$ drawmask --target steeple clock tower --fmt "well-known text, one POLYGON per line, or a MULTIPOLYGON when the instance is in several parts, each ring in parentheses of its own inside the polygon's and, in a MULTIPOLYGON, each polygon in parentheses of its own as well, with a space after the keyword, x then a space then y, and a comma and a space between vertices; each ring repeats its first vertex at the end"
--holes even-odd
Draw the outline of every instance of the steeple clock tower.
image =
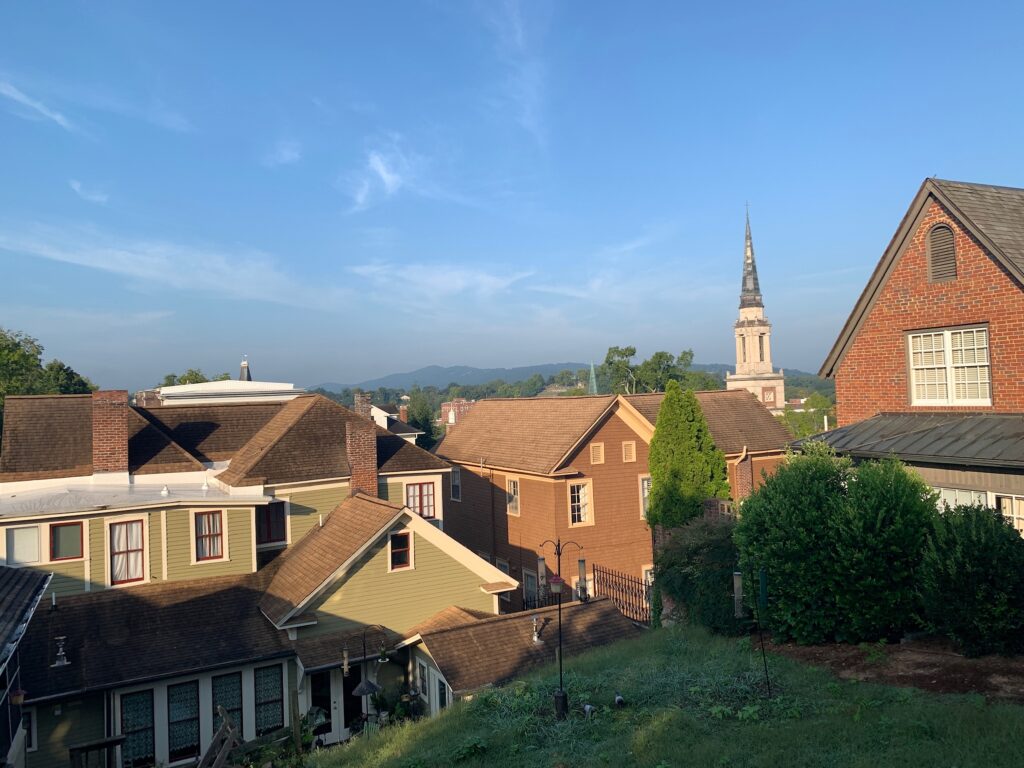
POLYGON ((764 317, 764 307, 759 285, 748 213, 746 223, 744 261, 739 310, 739 317, 734 326, 736 349, 736 370, 734 374, 726 373, 726 386, 727 390, 746 389, 751 392, 773 413, 782 413, 785 402, 783 371, 774 371, 771 356, 771 323, 764 317))

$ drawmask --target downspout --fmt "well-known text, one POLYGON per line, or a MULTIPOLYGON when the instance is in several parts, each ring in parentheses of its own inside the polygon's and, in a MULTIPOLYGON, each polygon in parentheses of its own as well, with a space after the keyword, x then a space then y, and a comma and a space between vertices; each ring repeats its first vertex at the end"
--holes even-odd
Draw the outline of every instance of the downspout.
MULTIPOLYGON (((490 521, 491 543, 490 552, 492 560, 496 555, 495 505, 494 497, 493 470, 487 469, 487 476, 489 489, 490 511, 490 521)), ((485 457, 481 457, 480 462, 480 469, 481 477, 483 476, 485 457)))

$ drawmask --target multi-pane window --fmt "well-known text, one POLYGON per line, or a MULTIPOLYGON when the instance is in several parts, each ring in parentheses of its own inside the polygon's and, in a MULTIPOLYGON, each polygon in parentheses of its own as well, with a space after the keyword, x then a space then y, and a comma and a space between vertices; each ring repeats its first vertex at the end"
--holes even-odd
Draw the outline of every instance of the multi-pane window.
POLYGON ((574 525, 587 523, 590 522, 589 495, 589 485, 586 483, 571 483, 569 489, 570 522, 574 525))
POLYGON ((417 661, 417 671, 418 679, 417 683, 420 696, 425 700, 429 702, 429 692, 428 687, 429 683, 428 668, 422 661, 417 661))
POLYGON ((144 580, 144 528, 142 519, 126 522, 112 523, 109 529, 111 560, 111 583, 115 585, 144 580))
POLYGON ((212 697, 213 729, 214 733, 222 726, 222 719, 218 712, 218 707, 223 707, 238 733, 244 732, 243 723, 242 692, 242 672, 236 672, 212 677, 212 697))
POLYGON ((1024 498, 1018 497, 996 496, 996 504, 998 509, 1012 524, 1017 531, 1024 535, 1024 498))
MULTIPOLYGON (((510 569, 508 561, 500 558, 495 558, 495 565, 503 574, 510 575, 510 569)), ((509 602, 511 597, 509 592, 500 593, 500 601, 509 602)))
POLYGON ((120 699, 121 717, 121 733, 126 737, 121 747, 122 765, 126 768, 141 768, 155 765, 155 754, 153 692, 151 689, 122 695, 120 699))
POLYGON ((390 570, 397 570, 410 567, 412 562, 411 557, 411 534, 408 532, 397 532, 391 534, 389 540, 389 556, 390 570))
POLYGON ((437 680, 437 706, 438 710, 445 709, 448 705, 448 687, 444 680, 439 677, 437 680))
POLYGON ((287 541, 285 506, 283 502, 276 502, 269 504, 256 507, 256 525, 257 545, 262 545, 283 543, 287 541))
POLYGON ((640 477, 641 517, 646 518, 649 507, 650 496, 652 484, 652 480, 650 476, 640 477))
POLYGON ((406 486, 406 505, 410 510, 424 518, 434 518, 435 514, 434 499, 434 485, 432 482, 411 484, 406 486))
POLYGON ((507 513, 511 515, 520 515, 520 487, 518 479, 508 479, 506 482, 506 501, 507 513))
POLYGON ((988 331, 984 327, 910 334, 909 338, 912 397, 913 405, 991 405, 991 388, 988 331))
POLYGON ((453 467, 450 474, 451 494, 451 499, 454 501, 461 501, 461 467, 453 467))
POLYGON ((951 507, 959 505, 987 505, 987 492, 964 489, 940 488, 934 488, 939 494, 940 505, 945 505, 951 507))
POLYGON ((267 666, 254 669, 255 699, 255 718, 256 732, 259 736, 284 726, 283 711, 283 690, 282 669, 280 665, 267 666))
POLYGON ((199 512, 195 513, 195 546, 196 560, 200 561, 220 559, 223 557, 223 521, 222 512, 218 511, 199 512))
POLYGON ((168 757, 171 763, 189 758, 198 757, 200 752, 199 689, 198 680, 167 686, 168 757))
POLYGON ((83 524, 79 522, 50 524, 50 561, 77 559, 83 557, 83 524))
POLYGON ((40 561, 39 542, 39 531, 37 525, 28 527, 8 528, 6 532, 6 563, 12 566, 36 563, 40 561))

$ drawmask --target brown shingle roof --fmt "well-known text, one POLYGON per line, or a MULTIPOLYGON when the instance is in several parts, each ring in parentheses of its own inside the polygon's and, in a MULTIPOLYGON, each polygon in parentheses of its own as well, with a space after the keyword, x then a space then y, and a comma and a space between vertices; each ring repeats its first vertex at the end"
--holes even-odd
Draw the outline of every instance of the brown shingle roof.
POLYGON ((167 472, 201 471, 205 468, 202 463, 170 438, 158 425, 151 422, 138 409, 129 409, 128 416, 128 440, 129 472, 141 474, 167 472))
POLYGON ((268 573, 238 575, 102 591, 58 599, 57 610, 41 609, 34 616, 21 646, 23 685, 32 700, 83 690, 97 690, 171 675, 292 655, 285 633, 276 630, 259 611, 258 604, 268 573), (56 637, 64 636, 68 667, 51 667, 56 657, 56 637))
POLYGON ((493 618, 493 614, 473 609, 469 609, 456 606, 450 606, 418 624, 406 632, 405 637, 411 638, 418 634, 423 634, 464 625, 485 618, 493 618))
MULTIPOLYGON (((423 643, 450 686, 457 693, 469 692, 488 685, 501 683, 524 674, 532 668, 555 661, 557 642, 557 605, 543 609, 483 619, 444 629, 420 633, 423 643), (533 616, 538 617, 541 628, 539 633, 542 643, 533 643, 533 616)), ((607 598, 598 598, 585 603, 574 602, 562 605, 563 653, 571 655, 637 635, 641 631, 621 614, 607 598)))
MULTIPOLYGON (((300 636, 292 645, 307 672, 319 669, 341 666, 343 662, 343 650, 347 645, 350 663, 355 663, 363 657, 362 648, 365 627, 361 624, 359 629, 347 629, 323 635, 309 636, 300 636)), ((380 644, 383 638, 386 648, 391 648, 402 638, 398 633, 386 629, 382 631, 376 628, 366 633, 367 658, 374 658, 379 654, 380 644)))
POLYGON ((55 396, 8 396, 5 401, 3 425, 3 443, 0 455, 0 481, 27 480, 46 477, 62 477, 87 475, 92 473, 92 404, 90 395, 59 395, 55 396))
POLYGON ((0 668, 4 665, 19 641, 25 624, 30 620, 50 577, 49 573, 23 568, 0 566, 0 668))
POLYGON ((237 403, 202 405, 179 405, 154 407, 140 410, 172 439, 201 461, 208 462, 229 460, 280 411, 283 405, 279 402, 267 403, 237 403))
MULTIPOLYGON (((280 482, 283 476, 291 477, 295 471, 312 470, 311 463, 333 464, 333 474, 318 474, 313 477, 336 477, 347 474, 347 461, 337 462, 338 452, 332 444, 343 443, 338 438, 340 421, 331 424, 329 419, 315 418, 305 421, 304 417, 319 406, 318 396, 301 396, 288 401, 232 458, 229 468, 219 475, 218 479, 230 485, 253 485, 268 482, 280 482), (304 422, 304 429, 296 431, 294 436, 290 434, 300 422, 304 422), (302 456, 297 449, 306 448, 302 456), (324 462, 324 453, 330 457, 324 462), (303 467, 294 466, 302 461, 303 467)), ((339 434, 345 435, 342 427, 339 434)))
POLYGON ((295 545, 287 550, 278 558, 281 562, 259 605, 264 614, 276 624, 280 624, 342 566, 401 514, 403 507, 358 492, 344 501, 326 517, 322 526, 315 527, 295 545))
MULTIPOLYGON (((726 455, 740 454, 745 446, 748 451, 760 451, 783 450, 792 438, 787 431, 756 398, 753 394, 746 390, 715 390, 695 393, 716 445, 726 455)), ((652 424, 656 425, 657 417, 664 393, 628 395, 624 398, 652 424)))
POLYGON ((447 459, 468 464, 483 464, 545 474, 554 471, 558 462, 616 399, 611 395, 585 397, 486 399, 478 401, 435 450, 437 454, 447 459))

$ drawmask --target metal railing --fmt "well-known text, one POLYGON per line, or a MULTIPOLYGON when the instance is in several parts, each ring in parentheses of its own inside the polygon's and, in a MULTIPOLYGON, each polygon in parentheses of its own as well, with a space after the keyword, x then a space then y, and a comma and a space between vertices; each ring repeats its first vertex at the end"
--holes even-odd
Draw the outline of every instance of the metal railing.
POLYGON ((636 623, 651 624, 651 585, 642 578, 633 576, 594 564, 593 570, 595 596, 607 596, 622 614, 636 623))

